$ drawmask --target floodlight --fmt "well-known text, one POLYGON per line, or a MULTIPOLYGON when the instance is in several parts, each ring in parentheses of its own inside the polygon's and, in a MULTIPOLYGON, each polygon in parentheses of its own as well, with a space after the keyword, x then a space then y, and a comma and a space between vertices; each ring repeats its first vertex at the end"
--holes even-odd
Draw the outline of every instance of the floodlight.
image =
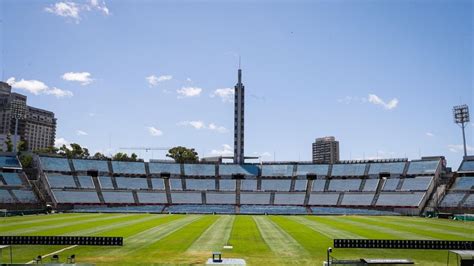
POLYGON ((454 106, 453 108, 454 122, 459 125, 460 125, 462 129, 463 139, 464 156, 467 156, 467 152, 465 134, 465 124, 469 122, 470 122, 469 111, 469 109, 467 105, 461 105, 457 106, 454 106))

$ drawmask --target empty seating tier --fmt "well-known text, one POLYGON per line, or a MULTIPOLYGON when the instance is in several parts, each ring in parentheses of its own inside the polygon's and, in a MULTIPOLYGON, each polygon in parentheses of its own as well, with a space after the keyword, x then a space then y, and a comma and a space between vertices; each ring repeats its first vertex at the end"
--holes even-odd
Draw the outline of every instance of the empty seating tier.
POLYGON ((242 205, 240 208, 240 213, 243 214, 282 214, 280 215, 289 214, 307 214, 306 208, 304 207, 292 206, 261 206, 251 205, 242 205))
POLYGON ((184 214, 188 213, 205 214, 210 214, 214 213, 221 214, 231 214, 235 213, 235 207, 231 205, 174 205, 167 207, 164 211, 164 212, 173 213, 178 213, 184 214))
POLYGON ((253 191, 257 190, 257 181, 255 180, 242 180, 241 183, 241 190, 249 191, 253 191))
POLYGON ((236 204, 236 194, 234 193, 228 193, 220 192, 222 193, 216 192, 207 192, 206 195, 206 203, 209 204, 236 204))
POLYGON ((425 194, 424 192, 415 192, 407 193, 409 192, 403 193, 404 192, 396 193, 382 192, 379 196, 379 197, 376 204, 378 206, 390 206, 411 207, 415 207, 419 206, 425 194))
POLYGON ((312 191, 322 191, 320 192, 324 191, 325 186, 326 182, 326 179, 316 179, 318 180, 314 180, 313 183, 312 187, 312 191))
POLYGON ((337 202, 339 197, 339 193, 311 193, 308 205, 337 205, 337 202))
POLYGON ((383 211, 366 209, 341 208, 330 207, 312 207, 311 209, 313 214, 334 215, 400 215, 399 213, 387 211, 383 211))
POLYGON ((173 192, 171 193, 172 203, 175 204, 202 204, 202 196, 200 192, 173 192))
POLYGON ((262 180, 261 186, 261 190, 266 191, 288 191, 290 190, 291 180, 262 180))
POLYGON ((270 193, 247 192, 246 192, 242 192, 240 196, 240 204, 249 204, 258 205, 262 204, 263 205, 267 204, 266 205, 270 204, 270 193))
POLYGON ((82 188, 95 188, 92 178, 93 177, 87 176, 78 176, 79 182, 80 183, 82 188))
POLYGON ((262 176, 269 177, 291 177, 293 174, 294 165, 262 165, 262 176))
POLYGON ((297 180, 296 179, 295 184, 294 190, 297 191, 306 191, 307 185, 307 180, 297 180))
POLYGON ((305 195, 307 194, 303 193, 296 193, 292 192, 294 193, 275 193, 275 197, 274 202, 275 205, 303 205, 304 203, 305 195))
POLYGON ((474 172, 474 161, 463 161, 459 169, 459 171, 472 172, 474 172))
POLYGON ((474 185, 474 176, 468 176, 464 177, 458 177, 455 182, 452 188, 450 189, 459 190, 468 190, 473 189, 474 185))
POLYGON ((215 179, 186 179, 186 189, 189 190, 203 190, 201 191, 210 190, 215 190, 215 179))
POLYGON ((462 199, 464 198, 466 193, 464 192, 448 192, 444 197, 440 205, 440 207, 456 207, 460 204, 462 199))
POLYGON ((50 174, 46 174, 46 176, 50 185, 51 188, 75 188, 77 187, 75 182, 73 176, 63 175, 50 174))
POLYGON ((219 166, 219 175, 222 176, 243 175, 247 177, 256 177, 258 174, 259 170, 257 165, 246 164, 242 165, 228 164, 222 164, 220 165, 219 166))
POLYGON ((101 176, 97 177, 99 178, 100 185, 102 189, 114 189, 114 187, 111 178, 108 176, 101 176))
POLYGON ((169 179, 170 185, 170 189, 173 190, 183 190, 182 183, 181 179, 169 179))
POLYGON ((21 189, 15 190, 17 189, 12 189, 11 191, 21 203, 36 203, 38 200, 36 196, 32 190, 28 189, 21 189))
POLYGON ((407 172, 407 175, 417 175, 430 174, 434 174, 436 171, 440 162, 440 160, 426 160, 422 161, 411 161, 407 172))
POLYGON ((21 168, 20 164, 18 160, 15 156, 0 156, 0 168, 21 168))
POLYGON ((236 180, 226 179, 223 179, 219 180, 219 187, 221 191, 235 191, 236 189, 236 180))
POLYGON ((415 178, 405 178, 402 186, 401 190, 408 191, 424 191, 428 189, 433 179, 433 177, 417 177, 415 178))
POLYGON ((0 173, 3 177, 6 182, 6 185, 15 186, 20 186, 23 184, 21 179, 19 175, 19 173, 8 173, 2 172, 4 173, 0 173))
POLYGON ((383 187, 383 191, 394 191, 396 190, 398 185, 400 181, 400 179, 398 178, 393 178, 391 179, 386 179, 386 180, 383 187))
POLYGON ((8 190, 4 189, 0 189, 0 203, 12 203, 16 202, 14 200, 10 194, 8 190))
POLYGON ((358 191, 361 184, 361 179, 334 179, 330 181, 328 189, 330 191, 358 191))
POLYGON ((366 164, 334 164, 332 169, 331 176, 363 176, 365 173, 366 164))
POLYGON ((117 192, 105 191, 103 192, 102 192, 104 199, 105 202, 108 203, 127 203, 131 204, 135 203, 132 193, 133 192, 117 192))
POLYGON ((136 178, 120 177, 116 177, 117 188, 120 189, 148 189, 148 184, 146 178, 136 178))
POLYGON ((375 195, 374 193, 345 193, 342 200, 341 205, 350 206, 370 206, 375 195))
POLYGON ((117 174, 130 174, 145 175, 145 166, 143 162, 128 162, 116 161, 112 161, 113 172, 117 174))
POLYGON ((71 172, 71 170, 69 164, 68 159, 64 158, 46 157, 40 157, 41 162, 43 170, 48 171, 67 172, 71 172))
POLYGON ((380 180, 378 179, 367 179, 363 188, 363 191, 376 191, 378 185, 380 180))
POLYGON ((152 184, 153 189, 158 190, 165 190, 164 180, 161 178, 151 178, 152 184))
POLYGON ((78 203, 100 203, 100 201, 98 197, 97 192, 93 191, 76 191, 66 190, 68 191, 62 190, 52 190, 53 193, 55 198, 58 203, 69 203, 73 204, 78 203))
POLYGON ((90 171, 90 170, 109 173, 108 162, 109 161, 97 160, 90 160, 74 159, 72 160, 75 170, 78 171, 90 171))
POLYGON ((368 175, 378 175, 381 173, 386 173, 402 175, 405 168, 406 162, 393 162, 391 163, 371 163, 370 166, 368 175))
POLYGON ((153 193, 145 192, 138 192, 137 194, 139 202, 139 203, 146 204, 168 204, 166 194, 165 192, 151 192, 153 193))
POLYGON ((326 176, 328 175, 329 165, 317 164, 301 164, 297 165, 297 170, 296 175, 301 178, 305 178, 308 174, 320 176, 326 176))
POLYGON ((149 170, 151 174, 158 174, 167 173, 173 175, 181 175, 181 166, 180 164, 172 163, 149 163, 149 170))
POLYGON ((187 176, 216 176, 215 165, 213 164, 184 164, 184 174, 187 176))
POLYGON ((470 194, 467 199, 466 199, 464 203, 462 203, 461 207, 474 208, 474 194, 470 194))

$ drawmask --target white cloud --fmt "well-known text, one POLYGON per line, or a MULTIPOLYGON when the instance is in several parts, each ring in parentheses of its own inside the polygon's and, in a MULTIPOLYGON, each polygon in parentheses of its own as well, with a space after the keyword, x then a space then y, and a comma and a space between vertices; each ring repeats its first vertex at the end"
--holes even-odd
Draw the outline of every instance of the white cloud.
POLYGON ((77 130, 76 133, 78 136, 87 136, 88 134, 88 133, 82 130, 77 130))
POLYGON ((231 146, 227 144, 223 144, 222 147, 222 149, 215 149, 211 150, 211 155, 218 156, 229 156, 233 155, 233 150, 231 146))
POLYGON ((214 124, 216 123, 211 123, 207 124, 204 122, 200 120, 196 120, 198 121, 184 121, 177 123, 178 126, 191 127, 192 127, 198 130, 205 129, 218 132, 220 133, 224 133, 228 131, 227 130, 225 127, 214 124))
POLYGON ((66 80, 67 81, 73 81, 80 82, 82 86, 83 85, 87 85, 90 84, 93 80, 90 76, 92 75, 88 72, 68 72, 64 74, 63 73, 62 79, 66 80))
POLYGON ((355 96, 356 97, 351 96, 347 96, 343 98, 337 100, 337 102, 346 104, 357 103, 363 103, 367 102, 367 99, 363 97, 359 97, 355 96))
MULTIPOLYGON (((451 145, 447 145, 448 150, 454 153, 463 152, 464 152, 464 148, 462 144, 449 144, 451 145)), ((467 152, 474 152, 474 147, 467 145, 466 148, 467 152)))
POLYGON ((106 16, 111 13, 106 5, 105 1, 91 0, 87 3, 83 4, 79 4, 75 2, 66 0, 62 2, 58 2, 50 6, 45 8, 45 11, 59 16, 71 19, 78 23, 80 22, 82 12, 98 11, 102 13, 106 16))
POLYGON ((397 107, 398 103, 399 102, 397 98, 394 98, 388 102, 387 103, 375 94, 369 94, 368 101, 373 104, 383 106, 385 109, 390 110, 391 110, 397 107))
POLYGON ((151 86, 156 86, 161 82, 170 80, 174 77, 171 75, 162 75, 158 77, 154 75, 151 75, 145 78, 148 82, 150 87, 151 86))
POLYGON ((156 128, 152 126, 148 126, 150 127, 147 127, 148 131, 151 136, 162 136, 163 134, 163 132, 159 129, 156 128))
POLYGON ((265 157, 269 158, 267 157, 272 157, 273 155, 269 152, 263 152, 261 153, 257 152, 253 152, 253 156, 254 154, 255 156, 263 158, 265 157))
POLYGON ((434 134, 430 132, 426 132, 425 135, 429 137, 434 137, 435 135, 434 134))
POLYGON ((68 97, 72 97, 73 93, 70 91, 57 88, 56 87, 50 88, 44 83, 40 81, 36 80, 26 80, 22 79, 18 82, 13 76, 7 80, 7 83, 15 89, 25 90, 35 95, 43 94, 56 96, 57 98, 68 97))
POLYGON ((220 88, 218 89, 217 89, 210 95, 212 98, 217 97, 222 98, 220 99, 224 102, 232 102, 234 98, 235 91, 233 89, 229 88, 220 88))
POLYGON ((55 147, 59 148, 63 146, 64 145, 69 146, 70 144, 70 142, 63 138, 56 138, 55 141, 55 147))
POLYGON ((179 94, 178 98, 189 97, 193 97, 198 96, 201 94, 202 90, 201 88, 195 87, 182 87, 181 89, 177 89, 176 92, 179 94))

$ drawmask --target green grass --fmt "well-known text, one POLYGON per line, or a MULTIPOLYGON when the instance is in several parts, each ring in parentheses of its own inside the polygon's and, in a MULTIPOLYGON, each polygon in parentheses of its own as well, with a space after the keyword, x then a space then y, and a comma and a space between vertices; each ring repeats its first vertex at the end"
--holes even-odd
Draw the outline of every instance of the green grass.
MULTIPOLYGON (((124 247, 96 247, 86 246, 76 247, 59 254, 62 261, 70 254, 76 254, 78 263, 94 263, 99 265, 162 264, 204 264, 213 251, 222 251, 224 257, 245 259, 249 265, 283 265, 288 264, 317 265, 326 259, 326 249, 332 245, 333 238, 409 239, 474 240, 474 222, 465 222, 414 217, 331 216, 239 216, 217 215, 165 215, 143 214, 58 214, 31 216, 0 218, 0 235, 76 235, 99 236, 124 236, 124 247), (231 250, 223 249, 224 244, 234 246, 231 250)), ((382 258, 411 258, 419 265, 446 265, 447 251, 419 250, 333 249, 333 256, 339 259, 382 258)), ((34 257, 54 252, 68 246, 13 246, 14 263, 25 263, 31 261, 34 257)), ((1 257, 3 263, 9 261, 9 255, 6 249, 1 257)), ((453 256, 451 265, 455 265, 453 256)))

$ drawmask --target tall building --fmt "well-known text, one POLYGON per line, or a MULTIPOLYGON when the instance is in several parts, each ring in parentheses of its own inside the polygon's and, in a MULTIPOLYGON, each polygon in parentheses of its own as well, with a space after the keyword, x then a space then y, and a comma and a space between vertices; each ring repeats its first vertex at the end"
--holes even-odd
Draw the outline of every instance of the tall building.
POLYGON ((0 135, 9 135, 13 136, 16 128, 20 139, 27 142, 27 146, 29 150, 35 150, 54 146, 56 130, 56 119, 53 112, 33 107, 27 105, 27 96, 20 94, 11 92, 11 86, 4 82, 0 82, 0 135))
POLYGON ((245 88, 241 81, 242 76, 242 72, 239 66, 238 73, 238 82, 235 87, 235 98, 234 105, 235 103, 234 112, 234 164, 244 164, 244 90, 245 88))
POLYGON ((334 136, 328 136, 327 137, 317 138, 312 145, 312 149, 313 161, 315 163, 329 163, 331 164, 339 162, 339 141, 336 141, 334 136))

